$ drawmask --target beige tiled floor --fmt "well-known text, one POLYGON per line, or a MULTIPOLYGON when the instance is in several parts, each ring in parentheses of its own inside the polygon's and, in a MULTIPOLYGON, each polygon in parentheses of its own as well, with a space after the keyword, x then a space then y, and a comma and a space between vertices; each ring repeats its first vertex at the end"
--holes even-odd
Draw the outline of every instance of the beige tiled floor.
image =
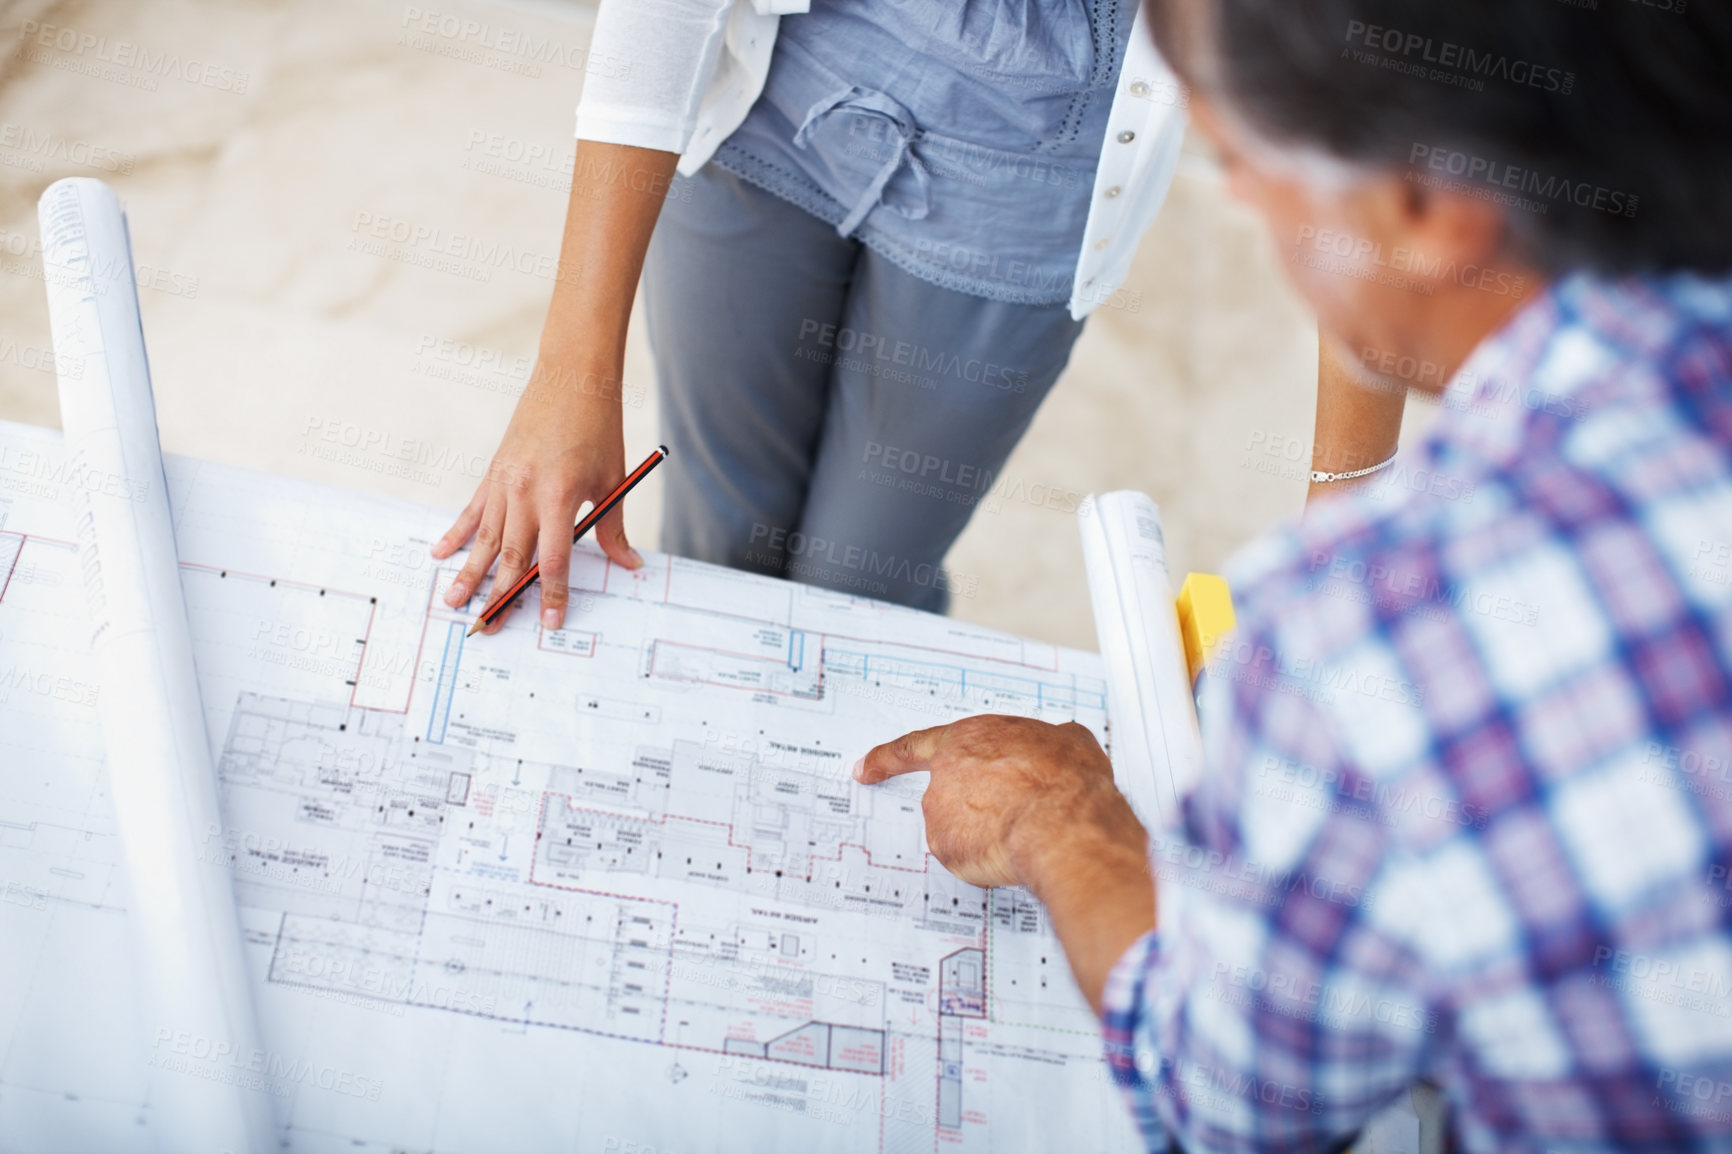
MULTIPOLYGON (((128 206, 163 440, 167 449, 451 507, 464 503, 503 429, 537 344, 564 207, 563 178, 590 17, 577 3, 351 0, 0 0, 0 418, 57 424, 34 207, 39 191, 61 175, 93 175, 113 183, 128 206), (538 61, 413 27, 415 12, 489 25, 488 43, 552 43, 538 61), (337 459, 318 455, 327 433, 355 447, 337 459), (371 241, 375 221, 409 241, 371 241), (440 258, 440 247, 479 255, 440 258)), ((1068 371, 1004 473, 1000 499, 977 516, 949 559, 954 570, 978 577, 978 595, 957 599, 956 615, 1054 641, 1094 646, 1073 515, 1076 494, 1121 487, 1141 487, 1161 502, 1177 567, 1211 568, 1255 532, 1299 507, 1313 393, 1314 338, 1307 312, 1281 279, 1279 256, 1201 154, 1188 154, 1164 212, 1139 251, 1128 309, 1102 309, 1090 323, 1068 371)), ((627 447, 632 454, 655 443, 649 351, 635 331, 628 363, 627 447)), ((656 493, 629 504, 633 540, 655 543, 656 493)))

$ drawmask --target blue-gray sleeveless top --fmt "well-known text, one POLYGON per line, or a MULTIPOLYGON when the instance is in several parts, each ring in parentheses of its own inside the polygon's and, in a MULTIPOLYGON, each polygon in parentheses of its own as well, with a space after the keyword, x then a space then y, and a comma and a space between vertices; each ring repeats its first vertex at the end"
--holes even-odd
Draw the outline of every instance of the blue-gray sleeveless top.
POLYGON ((1135 7, 1134 0, 814 0, 809 14, 782 18, 765 88, 745 120, 715 154, 714 163, 837 226, 913 275, 946 288, 999 301, 1046 305, 1068 301, 1105 129, 1135 7))

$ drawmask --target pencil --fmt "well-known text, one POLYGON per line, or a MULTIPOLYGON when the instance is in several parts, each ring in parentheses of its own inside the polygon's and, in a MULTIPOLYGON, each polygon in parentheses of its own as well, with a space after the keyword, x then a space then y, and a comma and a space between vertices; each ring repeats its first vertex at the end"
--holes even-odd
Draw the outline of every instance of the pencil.
MULTIPOLYGON (((611 510, 671 452, 666 446, 660 446, 635 469, 607 496, 575 525, 572 539, 574 544, 594 525, 611 510)), ((480 614, 466 636, 471 636, 494 621, 539 575, 539 561, 529 567, 504 593, 497 596, 480 614)))

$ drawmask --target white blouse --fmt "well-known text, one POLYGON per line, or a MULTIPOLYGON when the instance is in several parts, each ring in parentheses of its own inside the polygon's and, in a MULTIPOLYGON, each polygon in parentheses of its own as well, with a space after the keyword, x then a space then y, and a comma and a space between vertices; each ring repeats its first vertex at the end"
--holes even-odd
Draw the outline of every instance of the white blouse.
MULTIPOLYGON (((577 138, 678 153, 680 174, 693 175, 746 117, 766 81, 781 15, 808 12, 811 0, 601 0, 577 117, 577 138)), ((1139 5, 1109 118, 1070 301, 1070 314, 1078 320, 1103 303, 1136 307, 1120 293, 1138 242, 1164 199, 1177 164, 1185 123, 1186 94, 1154 46, 1139 5)))

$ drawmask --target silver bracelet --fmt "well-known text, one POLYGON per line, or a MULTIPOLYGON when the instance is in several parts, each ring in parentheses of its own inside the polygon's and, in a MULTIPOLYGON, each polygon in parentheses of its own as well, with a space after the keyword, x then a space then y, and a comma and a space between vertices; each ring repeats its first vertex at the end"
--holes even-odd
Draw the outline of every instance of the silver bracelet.
POLYGON ((1310 480, 1314 483, 1327 483, 1358 478, 1374 473, 1387 467, 1397 458, 1393 455, 1381 463, 1365 468, 1351 471, 1334 473, 1314 470, 1310 472, 1310 480))

